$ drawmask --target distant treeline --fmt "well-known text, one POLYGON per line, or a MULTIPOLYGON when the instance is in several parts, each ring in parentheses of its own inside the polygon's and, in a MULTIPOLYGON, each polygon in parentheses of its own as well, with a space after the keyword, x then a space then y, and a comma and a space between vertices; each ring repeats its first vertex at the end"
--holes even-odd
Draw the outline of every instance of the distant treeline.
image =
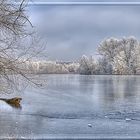
POLYGON ((77 74, 94 75, 99 74, 117 74, 121 75, 134 74, 140 74, 140 42, 136 39, 133 37, 127 37, 129 38, 124 38, 120 39, 112 38, 107 39, 101 42, 98 47, 98 57, 96 57, 96 59, 92 56, 88 57, 84 55, 81 58, 78 62, 71 62, 67 63, 63 62, 45 61, 29 62, 26 63, 26 67, 30 73, 43 74, 66 74, 70 73, 77 74))

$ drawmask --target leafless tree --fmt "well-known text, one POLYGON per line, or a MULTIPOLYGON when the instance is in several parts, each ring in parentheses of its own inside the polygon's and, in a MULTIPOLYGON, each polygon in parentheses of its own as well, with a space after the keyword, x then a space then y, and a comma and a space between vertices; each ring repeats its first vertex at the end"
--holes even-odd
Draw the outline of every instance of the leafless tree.
POLYGON ((15 1, 5 0, 1 0, 0 3, 0 93, 10 93, 16 90, 20 82, 17 82, 22 79, 35 84, 35 85, 39 85, 38 83, 33 81, 32 78, 27 76, 28 72, 25 68, 26 62, 31 60, 31 59, 35 58, 41 53, 44 48, 42 47, 44 47, 42 43, 40 43, 40 39, 36 38, 34 34, 33 27, 33 26, 29 20, 27 15, 26 12, 26 7, 28 3, 26 0, 22 0, 17 2, 15 1), (21 79, 18 78, 20 77, 21 79))

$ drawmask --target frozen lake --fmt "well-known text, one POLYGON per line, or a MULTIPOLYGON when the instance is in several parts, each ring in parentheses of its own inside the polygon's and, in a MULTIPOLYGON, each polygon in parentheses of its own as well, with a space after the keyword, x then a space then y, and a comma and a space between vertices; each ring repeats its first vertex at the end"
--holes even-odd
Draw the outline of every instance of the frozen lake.
POLYGON ((47 87, 35 89, 36 88, 27 88, 22 96, 22 109, 15 109, 0 100, 0 137, 11 138, 67 138, 113 138, 117 137, 122 138, 140 138, 140 76, 102 76, 104 75, 96 76, 72 75, 41 75, 37 77, 45 81, 47 80, 47 87))

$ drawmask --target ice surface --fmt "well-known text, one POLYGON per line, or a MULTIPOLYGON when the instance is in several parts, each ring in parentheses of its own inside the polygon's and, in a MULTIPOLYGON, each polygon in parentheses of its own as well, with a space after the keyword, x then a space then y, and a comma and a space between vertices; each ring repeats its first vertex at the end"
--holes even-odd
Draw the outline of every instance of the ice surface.
POLYGON ((140 80, 140 76, 101 76, 59 75, 42 75, 38 77, 42 80, 47 80, 47 87, 35 89, 36 88, 27 88, 24 94, 21 95, 23 99, 22 102, 22 109, 20 110, 15 109, 9 106, 5 102, 0 101, 0 137, 11 138, 78 138, 140 138, 140 85, 139 87, 140 80))

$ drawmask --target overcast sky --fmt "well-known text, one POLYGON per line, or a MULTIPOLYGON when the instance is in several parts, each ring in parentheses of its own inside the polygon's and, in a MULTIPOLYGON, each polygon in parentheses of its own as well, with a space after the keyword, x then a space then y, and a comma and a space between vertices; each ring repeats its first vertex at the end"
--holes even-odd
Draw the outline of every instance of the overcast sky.
MULTIPOLYGON (((47 50, 48 59, 53 60, 58 60, 71 61, 80 58, 83 54, 88 55, 95 55, 97 52, 97 47, 100 42, 106 38, 113 37, 111 36, 120 38, 124 36, 134 36, 138 39, 140 39, 140 5, 131 6, 121 5, 45 5, 47 4, 39 5, 33 5, 35 4, 29 6, 29 16, 33 24, 37 29, 40 33, 40 34, 48 43, 46 48, 47 50)), ((53 1, 59 1, 57 0, 50 0, 53 1)), ((87 0, 92 1, 94 0, 87 0)), ((63 1, 65 0, 60 0, 63 1)), ((99 0, 102 1, 104 0, 99 0)), ((139 0, 134 0, 137 1, 139 0)))

